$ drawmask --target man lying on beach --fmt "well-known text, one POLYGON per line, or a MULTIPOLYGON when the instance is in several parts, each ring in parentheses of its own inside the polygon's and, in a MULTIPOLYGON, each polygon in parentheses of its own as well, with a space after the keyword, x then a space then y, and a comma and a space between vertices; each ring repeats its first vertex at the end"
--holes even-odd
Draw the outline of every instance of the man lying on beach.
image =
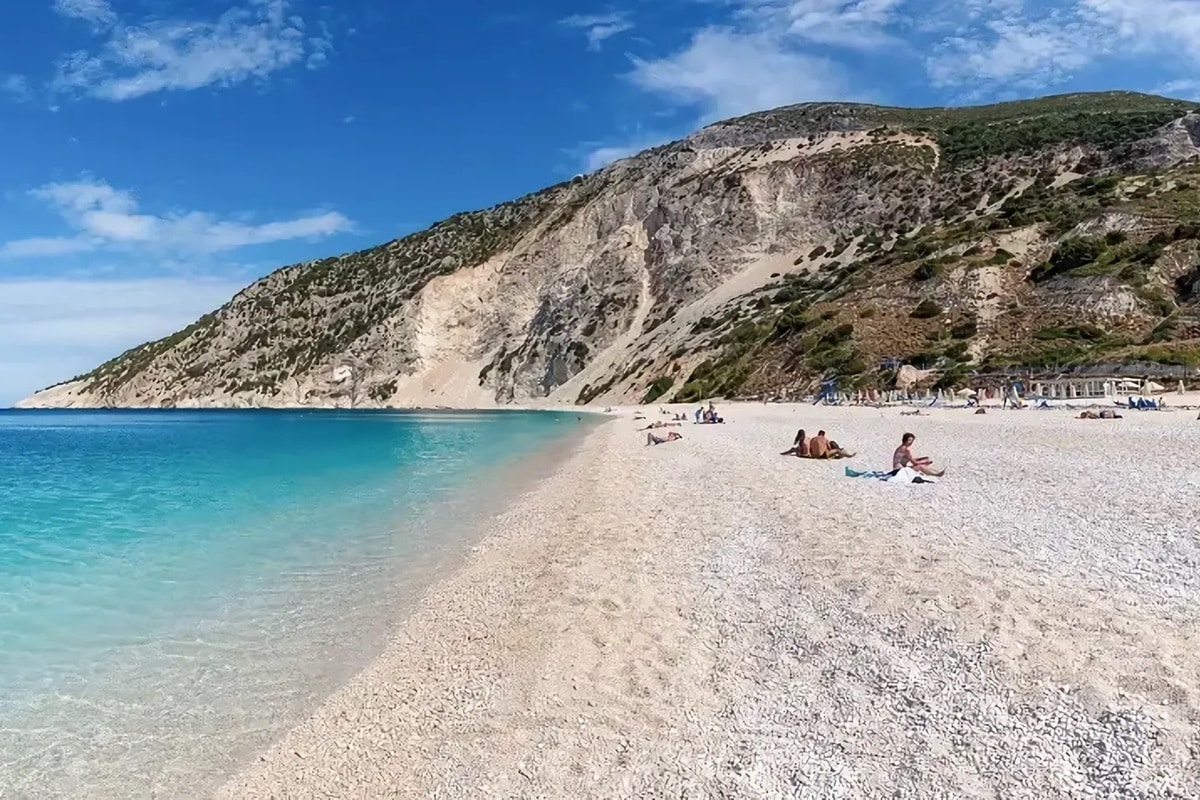
POLYGON ((653 429, 657 429, 669 427, 680 427, 682 423, 674 422, 657 421, 639 430, 640 431, 644 431, 653 429))
POLYGON ((1081 419, 1121 419, 1123 416, 1109 409, 1105 409, 1098 412, 1089 410, 1082 411, 1078 418, 1081 419))
POLYGON ((941 477, 945 474, 945 470, 935 470, 932 465, 932 459, 925 457, 915 457, 912 452, 912 446, 915 442, 915 435, 906 432, 902 438, 902 443, 894 452, 892 466, 894 473, 906 467, 910 467, 920 473, 933 477, 941 477))
POLYGON ((648 433, 647 437, 646 446, 652 445, 658 445, 664 443, 676 441, 683 439, 682 435, 677 432, 672 431, 665 437, 659 437, 652 433, 648 433))

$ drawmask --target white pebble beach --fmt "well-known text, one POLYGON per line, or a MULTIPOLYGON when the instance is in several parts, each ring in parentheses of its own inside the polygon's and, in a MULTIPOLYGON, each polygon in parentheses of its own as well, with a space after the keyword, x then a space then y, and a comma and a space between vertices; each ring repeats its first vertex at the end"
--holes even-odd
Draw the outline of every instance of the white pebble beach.
MULTIPOLYGON (((1121 420, 1079 420, 1069 411, 936 409, 914 418, 893 409, 732 404, 719 407, 726 425, 682 425, 683 440, 648 448, 630 409, 590 431, 554 473, 511 503, 464 562, 431 589, 374 662, 219 791, 226 798, 524 797, 573 798, 960 798, 1200 798, 1200 425, 1195 411, 1125 412, 1121 420), (905 430, 918 436, 914 450, 950 468, 937 485, 900 485, 844 475, 844 468, 886 469, 905 430), (858 456, 843 462, 781 457, 798 428, 824 430, 858 456)), ((650 407, 647 421, 667 419, 650 407)))

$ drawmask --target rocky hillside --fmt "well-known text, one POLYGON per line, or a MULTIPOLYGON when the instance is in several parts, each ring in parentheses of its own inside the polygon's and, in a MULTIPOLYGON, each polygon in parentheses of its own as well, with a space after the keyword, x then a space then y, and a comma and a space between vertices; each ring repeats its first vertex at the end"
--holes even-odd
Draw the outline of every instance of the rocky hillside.
POLYGON ((516 402, 602 403, 802 392, 833 375, 849 385, 887 384, 897 361, 935 370, 944 386, 964 382, 973 373, 1097 364, 1200 365, 1200 106, 1129 92, 1063 96, 975 108, 903 109, 847 104, 804 104, 722 122, 589 175, 484 211, 459 214, 418 233, 363 252, 282 268, 180 332, 124 353, 85 375, 32 396, 27 406, 483 406, 516 402))

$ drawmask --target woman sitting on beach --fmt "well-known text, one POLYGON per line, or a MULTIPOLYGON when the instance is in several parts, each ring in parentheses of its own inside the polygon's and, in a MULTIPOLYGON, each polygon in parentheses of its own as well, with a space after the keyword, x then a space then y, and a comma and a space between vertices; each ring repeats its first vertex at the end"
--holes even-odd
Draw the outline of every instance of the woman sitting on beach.
POLYGON ((808 457, 808 439, 804 429, 800 429, 796 435, 791 449, 785 451, 780 455, 789 456, 808 457))
POLYGON ((911 447, 915 442, 915 435, 906 432, 902 438, 902 444, 894 451, 892 467, 894 473, 906 467, 910 467, 920 473, 933 477, 943 477, 945 470, 935 470, 932 466, 932 459, 925 457, 915 457, 912 453, 911 447))
POLYGON ((664 443, 680 440, 684 437, 677 432, 673 431, 667 434, 666 437, 659 437, 652 433, 648 433, 647 437, 646 446, 652 445, 658 445, 664 443))

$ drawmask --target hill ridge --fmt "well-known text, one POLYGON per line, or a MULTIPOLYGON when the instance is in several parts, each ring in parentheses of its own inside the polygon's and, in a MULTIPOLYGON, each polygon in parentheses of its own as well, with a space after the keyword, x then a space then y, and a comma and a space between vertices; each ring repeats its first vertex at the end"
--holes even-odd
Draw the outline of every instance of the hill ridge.
POLYGON ((1200 105, 1148 95, 1120 92, 1063 95, 987 106, 921 109, 838 103, 799 104, 714 123, 679 141, 645 151, 598 171, 483 209, 455 214, 424 230, 364 250, 279 268, 179 333, 129 350, 85 375, 33 395, 22 406, 280 406, 489 405, 512 402, 611 402, 725 394, 791 394, 833 375, 863 387, 895 380, 874 365, 886 355, 936 369, 944 382, 964 381, 969 372, 1136 360, 1195 367, 1200 273, 1191 221, 1200 218, 1200 105), (1102 309, 1080 329, 1080 303, 1102 309))

